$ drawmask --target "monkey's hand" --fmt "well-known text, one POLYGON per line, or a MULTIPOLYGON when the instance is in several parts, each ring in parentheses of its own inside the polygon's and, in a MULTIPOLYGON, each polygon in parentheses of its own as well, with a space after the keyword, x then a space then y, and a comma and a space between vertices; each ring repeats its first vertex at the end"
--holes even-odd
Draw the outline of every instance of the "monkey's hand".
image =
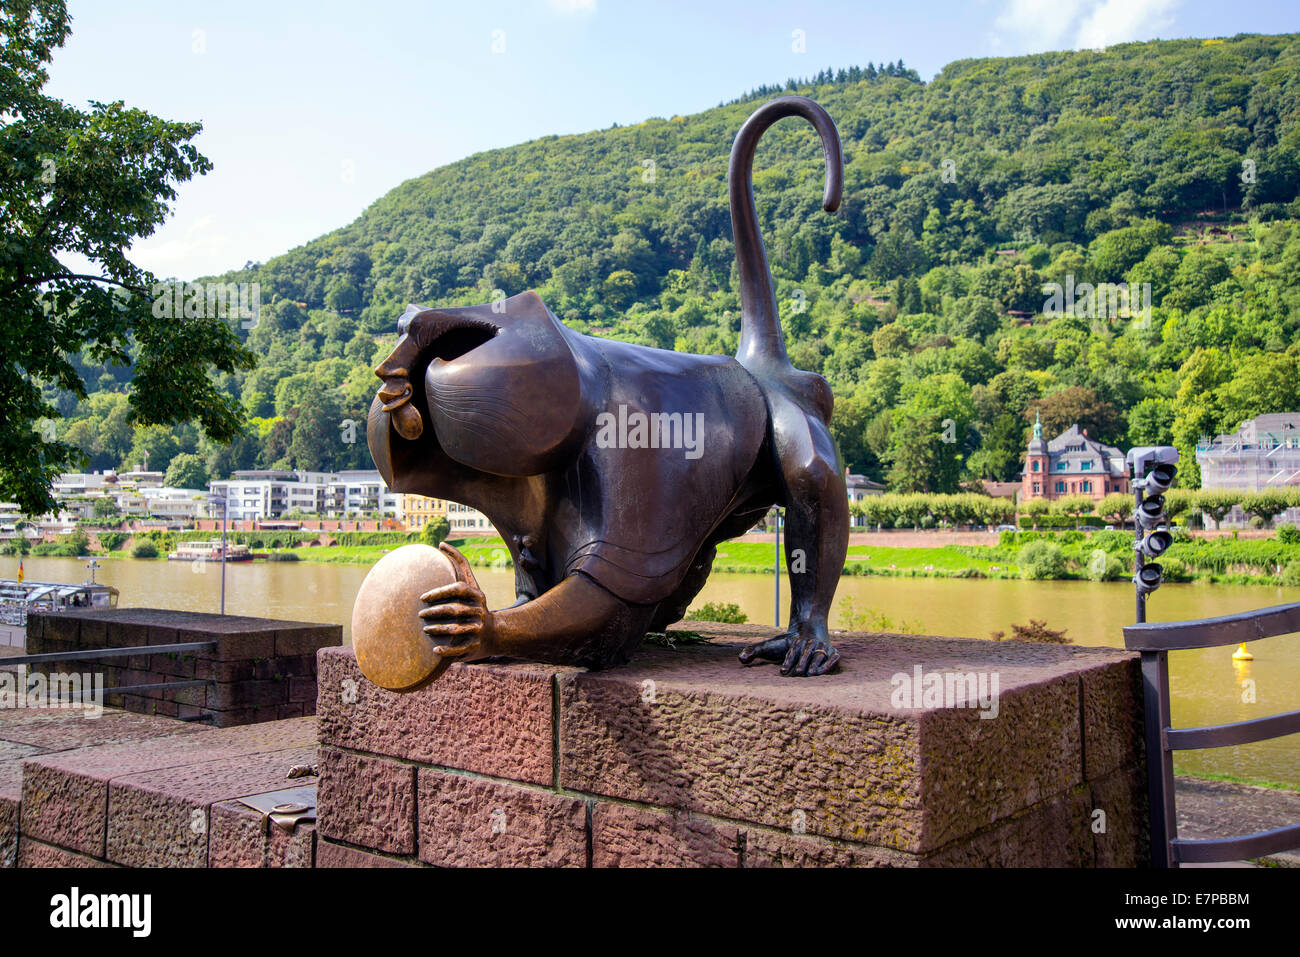
POLYGON ((443 542, 439 547, 451 561, 456 572, 457 581, 428 591, 420 599, 429 606, 418 613, 424 624, 423 630, 432 640, 443 642, 433 649, 443 659, 474 660, 492 655, 493 639, 492 614, 488 610, 485 596, 479 587, 467 560, 457 549, 443 542))
POLYGON ((825 626, 819 627, 812 622, 800 622, 795 629, 761 642, 746 647, 740 654, 740 661, 746 665, 757 659, 782 662, 781 675, 798 677, 822 675, 834 670, 840 659, 840 654, 831 644, 825 626))

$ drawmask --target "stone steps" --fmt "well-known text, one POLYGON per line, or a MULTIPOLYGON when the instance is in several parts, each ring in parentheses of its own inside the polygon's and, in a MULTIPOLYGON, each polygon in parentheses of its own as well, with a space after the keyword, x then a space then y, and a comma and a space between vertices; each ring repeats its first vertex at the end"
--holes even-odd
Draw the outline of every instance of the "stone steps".
POLYGON ((303 784, 286 778, 291 767, 316 762, 316 730, 314 718, 295 718, 227 728, 209 728, 162 717, 110 710, 92 719, 73 709, 44 708, 0 712, 0 866, 226 866, 313 865, 314 824, 299 824, 292 835, 268 831, 260 813, 239 803, 237 799, 303 784))

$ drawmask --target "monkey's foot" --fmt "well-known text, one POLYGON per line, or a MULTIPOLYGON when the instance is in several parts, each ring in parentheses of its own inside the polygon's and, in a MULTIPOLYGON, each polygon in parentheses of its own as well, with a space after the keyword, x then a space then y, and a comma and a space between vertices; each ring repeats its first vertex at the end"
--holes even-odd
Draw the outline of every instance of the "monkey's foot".
POLYGON ((835 669, 840 659, 840 654, 831 644, 825 632, 810 626, 801 626, 796 634, 788 632, 749 646, 742 650, 739 656, 741 663, 747 665, 757 659, 782 662, 781 675, 797 677, 823 675, 835 669))

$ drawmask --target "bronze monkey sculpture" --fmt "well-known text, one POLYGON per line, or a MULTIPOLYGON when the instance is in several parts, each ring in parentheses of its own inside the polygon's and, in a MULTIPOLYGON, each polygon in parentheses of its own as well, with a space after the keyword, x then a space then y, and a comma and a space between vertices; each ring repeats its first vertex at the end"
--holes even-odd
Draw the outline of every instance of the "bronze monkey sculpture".
POLYGON ((819 133, 827 168, 822 207, 833 212, 841 203, 842 157, 836 128, 827 113, 809 98, 788 95, 759 107, 739 130, 730 156, 729 191, 742 301, 742 329, 736 358, 685 354, 581 335, 566 328, 532 291, 488 305, 445 309, 410 307, 398 322, 402 338, 375 373, 384 381, 370 409, 366 434, 374 462, 391 489, 469 504, 487 514, 504 537, 515 563, 517 604, 490 612, 463 555, 444 544, 459 580, 425 592, 420 616, 441 662, 420 684, 437 676, 450 661, 502 656, 599 668, 623 662, 647 634, 678 621, 709 576, 718 543, 750 530, 774 503, 785 507, 792 604, 787 631, 743 650, 739 659, 780 661, 783 676, 821 675, 835 668, 840 656, 829 640, 827 617, 847 551, 848 503, 831 432, 832 392, 822 376, 794 369, 787 357, 752 191, 752 162, 760 136, 783 116, 803 116, 819 133))

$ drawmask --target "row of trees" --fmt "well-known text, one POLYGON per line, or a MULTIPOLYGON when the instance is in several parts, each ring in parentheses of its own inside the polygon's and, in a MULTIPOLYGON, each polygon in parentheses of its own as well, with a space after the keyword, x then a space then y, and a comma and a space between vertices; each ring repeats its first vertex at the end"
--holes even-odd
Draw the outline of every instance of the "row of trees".
POLYGON ((951 525, 982 524, 998 524, 1009 521, 1015 516, 1015 505, 1011 500, 972 493, 944 494, 912 493, 887 493, 880 495, 872 495, 851 505, 851 511, 854 515, 864 518, 869 525, 880 527, 894 527, 902 523, 921 528, 927 518, 935 522, 951 525))
MULTIPOLYGON (((865 519, 868 525, 885 528, 909 525, 916 527, 933 524, 960 525, 978 524, 997 525, 1021 517, 1035 521, 1046 514, 1077 519, 1093 515, 1119 525, 1131 520, 1135 506, 1134 495, 1115 492, 1098 501, 1086 495, 1069 495, 1055 500, 1029 499, 1018 504, 1004 498, 995 498, 975 493, 948 494, 928 493, 888 494, 869 496, 851 506, 851 514, 865 519)), ((1166 512, 1171 518, 1187 513, 1198 513, 1210 518, 1218 525, 1238 505, 1245 514, 1261 519, 1267 525, 1288 508, 1300 507, 1300 487, 1256 492, 1215 489, 1202 490, 1174 489, 1165 494, 1166 512)))

